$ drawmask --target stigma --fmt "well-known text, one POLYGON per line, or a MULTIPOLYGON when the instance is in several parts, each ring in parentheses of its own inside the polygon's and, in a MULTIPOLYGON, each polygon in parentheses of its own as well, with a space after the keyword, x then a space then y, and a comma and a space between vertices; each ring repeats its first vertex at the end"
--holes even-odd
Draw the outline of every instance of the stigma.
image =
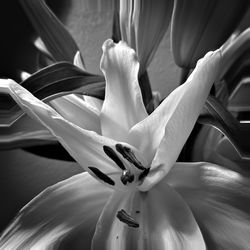
POLYGON ((120 184, 124 186, 126 189, 126 187, 137 186, 141 184, 151 169, 145 166, 144 166, 141 160, 142 159, 138 159, 138 151, 136 156, 136 154, 132 148, 128 145, 124 145, 120 143, 117 143, 113 148, 109 146, 105 145, 103 146, 103 150, 107 157, 111 159, 118 167, 121 171, 120 178, 120 184))

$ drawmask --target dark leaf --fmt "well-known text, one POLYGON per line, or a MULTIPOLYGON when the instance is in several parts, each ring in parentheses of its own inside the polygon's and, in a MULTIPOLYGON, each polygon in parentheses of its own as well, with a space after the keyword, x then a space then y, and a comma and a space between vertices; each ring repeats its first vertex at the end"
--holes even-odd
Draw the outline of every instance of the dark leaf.
POLYGON ((228 104, 228 110, 232 112, 237 112, 239 115, 239 112, 249 112, 250 110, 250 101, 249 97, 250 93, 250 80, 249 75, 247 78, 243 78, 236 86, 234 90, 229 97, 228 104))
POLYGON ((122 41, 121 36, 120 26, 119 13, 119 1, 114 1, 114 6, 115 4, 114 9, 113 18, 112 35, 112 40, 116 43, 118 43, 121 39, 122 41))
POLYGON ((241 60, 242 55, 244 58, 244 54, 247 54, 250 49, 250 42, 249 44, 250 38, 250 28, 248 28, 234 39, 226 46, 222 49, 222 57, 223 63, 222 61, 221 76, 222 79, 225 75, 227 73, 231 70, 236 70, 233 68, 238 59, 241 60))
POLYGON ((224 108, 213 96, 209 96, 206 102, 205 107, 205 113, 199 116, 198 122, 202 124, 214 126, 215 127, 228 137, 228 138, 235 147, 238 152, 242 158, 250 158, 250 128, 249 124, 245 123, 240 123, 237 119, 233 117, 231 113, 224 108))
MULTIPOLYGON (((74 93, 83 94, 93 96, 100 99, 104 99, 105 83, 103 76, 94 75, 84 71, 77 67, 72 64, 65 62, 61 62, 49 66, 41 70, 36 72, 20 84, 28 90, 34 95, 38 98, 43 100, 47 102, 61 96, 74 93)), ((12 98, 7 98, 5 94, 1 94, 0 99, 0 124, 5 124, 3 120, 10 115, 13 119, 13 116, 16 120, 22 113, 17 104, 13 102, 12 98), (6 107, 9 109, 3 108, 1 107, 6 107)))
MULTIPOLYGON (((70 63, 64 62, 60 62, 47 67, 35 73, 20 84, 37 97, 47 102, 61 96, 74 93, 89 95, 102 99, 104 98, 105 84, 103 76, 94 75, 84 71, 70 63)), ((11 97, 4 94, 0 94, 0 149, 12 148, 16 148, 21 146, 38 145, 46 143, 51 143, 52 137, 45 128, 38 124, 35 124, 33 120, 28 120, 28 118, 11 97)))
POLYGON ((228 0, 176 0, 175 3, 174 10, 172 18, 171 35, 172 48, 174 59, 177 65, 184 68, 194 68, 198 59, 204 56, 208 51, 217 49, 225 42, 235 29, 243 17, 248 8, 249 4, 249 0, 244 0, 240 2, 237 0, 226 1, 228 0))
POLYGON ((66 61, 73 62, 74 57, 76 53, 79 49, 73 38, 60 21, 48 7, 43 0, 21 0, 19 1, 31 22, 38 34, 42 39, 48 50, 52 55, 56 61, 66 61))
POLYGON ((65 95, 71 93, 76 93, 89 95, 94 96, 103 100, 104 96, 105 81, 102 76, 92 74, 82 70, 70 63, 65 62, 61 62, 49 66, 35 73, 30 77, 21 83, 21 85, 31 92, 34 95, 40 99, 47 101, 54 99, 57 97, 65 95))
POLYGON ((152 100, 153 100, 152 91, 148 75, 147 71, 145 71, 139 78, 139 84, 141 89, 143 101, 149 115, 153 111, 152 100))
POLYGON ((224 77, 227 83, 227 87, 229 91, 229 95, 230 94, 234 91, 236 87, 243 77, 244 77, 249 75, 250 63, 250 50, 246 51, 241 55, 239 57, 232 65, 228 70, 225 75, 224 77))

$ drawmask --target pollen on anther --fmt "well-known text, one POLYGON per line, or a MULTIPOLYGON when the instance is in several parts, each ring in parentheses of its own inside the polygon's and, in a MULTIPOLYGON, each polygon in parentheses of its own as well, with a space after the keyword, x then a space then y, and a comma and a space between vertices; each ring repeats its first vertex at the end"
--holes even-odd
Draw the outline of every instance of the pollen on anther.
POLYGON ((135 221, 133 217, 128 214, 124 209, 122 209, 118 211, 116 217, 122 222, 126 224, 130 227, 138 228, 139 227, 139 223, 135 221))

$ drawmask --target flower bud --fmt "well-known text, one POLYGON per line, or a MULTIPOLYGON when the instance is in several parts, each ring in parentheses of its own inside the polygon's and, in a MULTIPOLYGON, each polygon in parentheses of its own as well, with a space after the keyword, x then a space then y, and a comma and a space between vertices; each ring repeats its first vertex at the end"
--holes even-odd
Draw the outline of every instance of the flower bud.
POLYGON ((172 12, 173 4, 173 0, 120 0, 120 25, 122 40, 126 41, 130 47, 132 47, 136 52, 138 56, 140 64, 140 69, 139 74, 140 76, 144 72, 151 61, 156 50, 168 27, 170 20, 172 12))
POLYGON ((229 1, 225 0, 175 0, 174 9, 172 19, 171 36, 172 48, 174 59, 177 65, 184 68, 193 68, 199 58, 203 57, 208 51, 216 49, 224 43, 234 30, 243 17, 248 8, 249 2, 248 0, 244 0, 240 1, 234 0, 229 1))

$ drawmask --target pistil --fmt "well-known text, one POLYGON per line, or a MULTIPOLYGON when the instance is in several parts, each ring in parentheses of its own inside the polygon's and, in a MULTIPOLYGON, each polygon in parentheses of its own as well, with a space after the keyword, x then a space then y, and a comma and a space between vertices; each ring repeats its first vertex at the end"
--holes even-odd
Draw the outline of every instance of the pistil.
POLYGON ((129 170, 127 170, 123 171, 123 172, 120 179, 121 179, 122 183, 125 185, 127 185, 128 182, 131 183, 134 181, 134 175, 132 174, 131 173, 129 170))

